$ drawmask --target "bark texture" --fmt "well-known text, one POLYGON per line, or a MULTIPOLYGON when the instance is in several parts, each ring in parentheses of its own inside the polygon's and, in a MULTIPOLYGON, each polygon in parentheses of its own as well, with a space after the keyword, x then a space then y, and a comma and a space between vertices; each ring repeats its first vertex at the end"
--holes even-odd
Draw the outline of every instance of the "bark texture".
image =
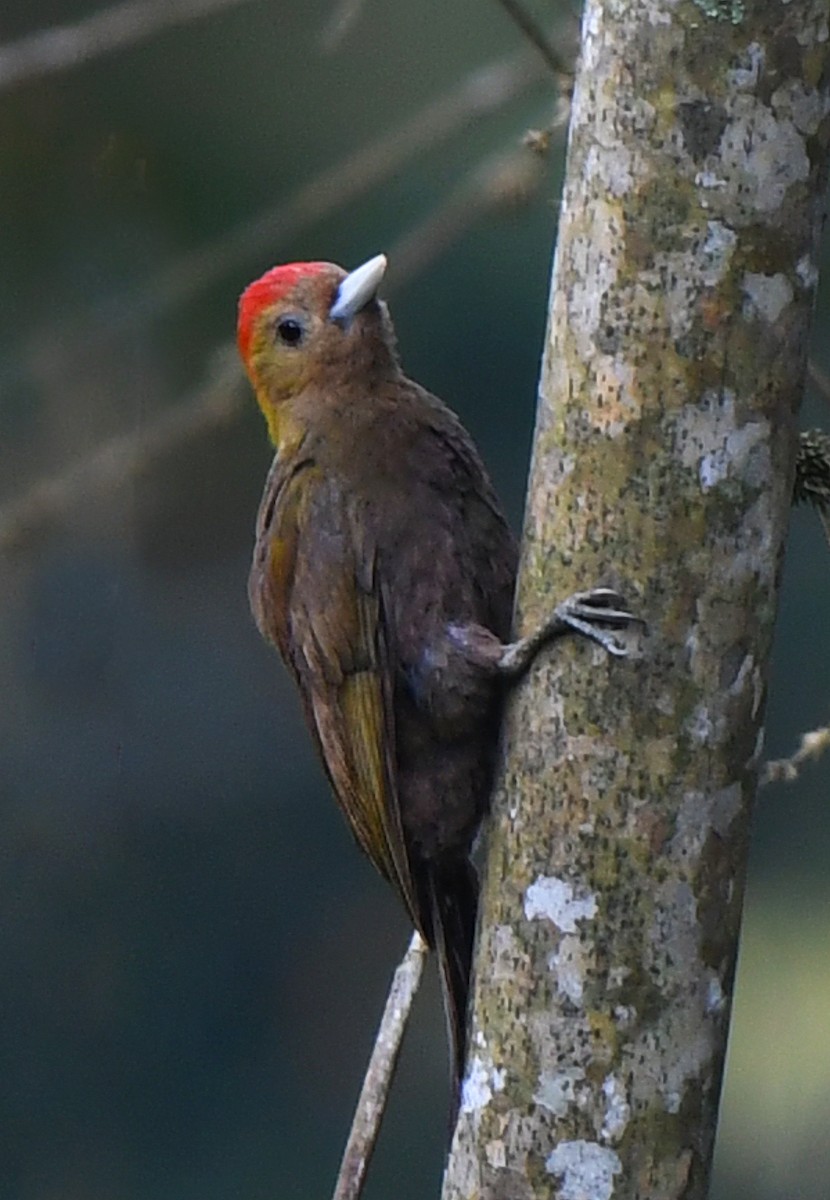
POLYGON ((626 662, 573 639, 546 650, 512 700, 505 733, 505 760, 489 832, 469 1055, 460 1116, 445 1180, 443 1200, 582 1200, 700 1198, 707 1189, 732 994, 751 809, 759 760, 768 658, 793 480, 795 414, 801 397, 822 213, 828 131, 827 0, 587 0, 554 274, 517 603, 517 632, 532 630, 567 593, 595 584, 616 585, 649 625, 626 662))

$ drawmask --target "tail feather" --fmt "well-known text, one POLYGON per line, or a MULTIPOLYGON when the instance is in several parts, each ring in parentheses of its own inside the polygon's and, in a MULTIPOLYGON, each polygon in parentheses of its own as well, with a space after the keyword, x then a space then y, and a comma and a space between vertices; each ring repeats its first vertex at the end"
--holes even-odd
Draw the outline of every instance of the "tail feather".
POLYGON ((454 1127, 458 1113, 467 1046, 467 1013, 479 891, 477 874, 468 859, 459 857, 446 861, 426 863, 426 884, 431 942, 437 956, 442 987, 450 1053, 452 1088, 450 1128, 454 1127))

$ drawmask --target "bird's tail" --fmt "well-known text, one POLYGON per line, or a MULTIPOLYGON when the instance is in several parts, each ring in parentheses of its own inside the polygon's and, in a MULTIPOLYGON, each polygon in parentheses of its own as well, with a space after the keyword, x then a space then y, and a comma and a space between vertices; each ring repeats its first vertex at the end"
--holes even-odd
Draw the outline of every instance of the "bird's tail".
POLYGON ((479 885, 475 869, 466 857, 457 856, 451 859, 430 862, 427 866, 426 881, 431 941, 437 955, 445 1009, 451 1065, 452 1091, 450 1114, 450 1130, 454 1128, 457 1116, 466 1055, 467 1010, 477 913, 479 885))

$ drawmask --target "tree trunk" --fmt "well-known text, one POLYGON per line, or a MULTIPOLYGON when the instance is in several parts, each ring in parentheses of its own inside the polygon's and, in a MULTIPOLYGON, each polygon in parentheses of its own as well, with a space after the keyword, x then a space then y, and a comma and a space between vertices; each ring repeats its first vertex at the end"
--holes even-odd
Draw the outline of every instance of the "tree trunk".
POLYGON ((793 479, 795 416, 801 397, 815 284, 828 135, 827 0, 587 0, 540 394, 517 606, 517 631, 529 632, 567 593, 596 584, 616 585, 649 625, 628 660, 612 660, 586 641, 570 639, 544 651, 513 699, 504 731, 504 763, 488 836, 469 1057, 460 1118, 444 1184, 443 1200, 580 1200, 700 1198, 707 1192, 733 985, 751 809, 760 754, 767 669, 793 479))

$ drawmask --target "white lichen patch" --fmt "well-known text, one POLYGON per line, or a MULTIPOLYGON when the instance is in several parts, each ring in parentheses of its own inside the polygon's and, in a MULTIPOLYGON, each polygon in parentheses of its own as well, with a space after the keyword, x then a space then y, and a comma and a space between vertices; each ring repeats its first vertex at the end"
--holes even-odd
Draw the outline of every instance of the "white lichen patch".
POLYGON ((735 99, 730 117, 713 160, 717 162, 719 172, 727 181, 726 196, 734 205, 736 219, 746 224, 766 214, 776 215, 792 185, 808 180, 810 167, 804 136, 790 119, 777 117, 768 106, 751 94, 740 94, 735 99))
POLYGON ((621 1139, 629 1122, 631 1111, 625 1088, 621 1080, 613 1074, 608 1074, 603 1083, 603 1094, 606 1104, 604 1119, 600 1135, 604 1141, 615 1143, 621 1139))
POLYGON ((566 935, 561 940, 557 950, 549 956, 548 964, 555 978, 558 993, 577 1007, 582 1003, 587 970, 585 947, 578 936, 566 935))
POLYGON ((703 456, 700 462, 699 471, 699 477, 702 490, 706 492, 710 490, 723 480, 728 474, 729 460, 724 447, 715 453, 703 456))
POLYGON ((576 466, 576 457, 558 449, 551 454, 551 478, 552 486, 558 486, 564 483, 570 475, 572 475, 576 466))
POLYGON ((693 328, 695 317, 695 303, 702 289, 703 260, 699 255, 692 258, 686 249, 655 254, 654 267, 640 271, 632 292, 631 302, 637 312, 640 332, 647 337, 650 327, 656 330, 666 328, 672 341, 678 341, 693 328))
POLYGON ((597 203, 596 208, 603 211, 592 214, 589 233, 573 238, 569 257, 570 275, 565 301, 568 309, 568 322, 576 351, 588 362, 595 352, 595 341, 604 320, 605 297, 616 287, 621 242, 615 208, 607 204, 597 203))
POLYGON ((706 1011, 708 1015, 717 1016, 722 1012, 726 1003, 726 998, 718 975, 711 975, 707 988, 706 1003, 706 1011))
POLYGON ((584 171, 590 176, 597 174, 601 164, 608 186, 608 193, 615 197, 622 197, 634 187, 636 169, 642 169, 642 163, 637 164, 631 154, 624 151, 618 142, 614 149, 614 153, 609 155, 605 146, 595 143, 589 146, 586 154, 584 171))
POLYGON ((761 487, 771 470, 767 440, 769 430, 768 421, 751 422, 729 433, 720 447, 702 457, 699 467, 699 479, 704 492, 716 486, 731 475, 740 477, 744 483, 754 487, 761 487))
MULTIPOLYGON (((646 933, 643 965, 654 985, 663 993, 665 1004, 656 1022, 647 1027, 624 1047, 622 1078, 628 1078, 631 1091, 625 1100, 634 1108, 658 1099, 669 1114, 680 1112, 690 1086, 698 1088, 710 1070, 722 1036, 721 1021, 728 1002, 719 974, 703 962, 701 952, 701 921, 692 881, 698 877, 707 839, 713 834, 727 838, 729 827, 740 809, 741 793, 738 783, 731 787, 707 792, 690 791, 683 797, 675 832, 669 844, 669 858, 676 868, 656 890, 654 921, 646 933)), ((728 893, 723 899, 724 905, 729 903, 728 893)))
POLYGON ((800 80, 790 80, 774 92, 771 98, 771 105, 776 114, 790 117, 798 130, 803 134, 810 135, 816 133, 822 120, 827 115, 829 102, 827 94, 807 85, 800 80))
POLYGON ((576 1103, 576 1086, 585 1079, 585 1073, 581 1068, 573 1067, 555 1073, 544 1071, 540 1074, 536 1090, 533 1097, 535 1103, 546 1109, 558 1118, 564 1118, 570 1106, 576 1103))
POLYGON ((742 805, 741 784, 737 782, 727 787, 709 792, 694 790, 685 793, 676 817, 675 830, 669 846, 670 855, 677 862, 685 862, 694 865, 702 852, 708 838, 713 831, 720 838, 725 838, 733 821, 739 815, 742 805))
POLYGON ((709 710, 705 704, 699 704, 684 724, 684 729, 693 742, 699 745, 708 745, 718 742, 718 725, 713 718, 709 710))
POLYGON ((607 976, 608 983, 607 984, 609 991, 618 990, 622 987, 626 979, 630 977, 632 973, 631 967, 624 965, 616 965, 609 968, 607 976))
MULTIPOLYGON (((652 265, 639 271, 636 280, 631 287, 627 305, 637 313, 637 328, 641 337, 647 338, 652 330, 657 333, 664 331, 676 344, 695 328, 698 317, 698 302, 703 295, 719 287, 727 276, 738 241, 738 235, 726 221, 712 219, 687 245, 687 235, 677 235, 681 248, 652 253, 652 265)), ((701 187, 719 189, 727 184, 717 176, 704 174, 696 179, 701 187)))
POLYGON ((715 833, 721 838, 725 837, 733 821, 740 813, 743 802, 743 796, 740 782, 736 782, 731 785, 710 794, 710 820, 715 833))
POLYGON ((546 1160, 546 1170, 561 1180, 558 1191, 558 1200, 611 1200, 614 1189, 614 1177, 621 1173, 622 1165, 618 1155, 612 1149, 582 1139, 560 1142, 546 1160))
POLYGON ((515 979, 517 974, 525 974, 529 969, 529 958, 527 952, 520 943, 512 927, 506 924, 501 924, 493 928, 489 936, 489 949, 492 977, 495 981, 515 979))
POLYGON ((716 287, 724 277, 729 267, 737 242, 737 233, 720 221, 711 220, 707 224, 707 233, 701 248, 702 269, 701 274, 701 281, 705 287, 716 287))
POLYGON ((470 1062, 467 1073, 462 1085, 461 1102, 461 1112, 468 1113, 478 1111, 484 1108, 490 1103, 493 1093, 490 1084, 488 1068, 479 1056, 475 1055, 470 1062))
POLYGON ((763 48, 758 42, 752 42, 737 56, 735 66, 726 72, 727 80, 732 89, 739 91, 753 91, 757 86, 765 60, 765 53, 763 48))
POLYGON ((599 71, 602 42, 602 8, 598 5, 587 5, 583 20, 581 52, 583 67, 582 73, 583 77, 596 77, 599 71))
POLYGON ((828 40, 830 33, 826 4, 817 2, 805 7, 805 11, 799 14, 799 18, 795 30, 795 39, 802 46, 809 47, 816 43, 822 43, 828 40))
POLYGON ((650 1104, 657 1098, 667 1112, 678 1113, 690 1083, 699 1086, 698 1082, 708 1071, 720 1041, 719 1022, 705 1009, 709 983, 703 984, 701 979, 706 973, 698 956, 694 955, 683 973, 685 984, 675 981, 675 987, 682 1000, 670 1006, 656 1026, 647 1030, 625 1049, 624 1060, 632 1069, 630 1103, 634 1106, 650 1104))
MULTIPOLYGON (((726 189, 728 185, 727 180, 715 172, 710 170, 699 171, 695 176, 695 182, 696 186, 708 190, 718 191, 726 189)), ((707 206, 704 198, 701 202, 703 207, 707 206)))
POLYGON ((461 1098, 461 1111, 468 1114, 480 1111, 488 1105, 496 1093, 504 1090, 506 1079, 506 1071, 494 1067, 492 1061, 485 1055, 474 1054, 470 1062, 462 1085, 461 1098))
POLYGON ((590 892, 580 898, 576 895, 572 884, 556 877, 546 876, 539 876, 526 890, 524 901, 524 913, 528 920, 547 919, 564 933, 575 933, 578 921, 592 919, 597 913, 597 898, 590 892))
POLYGON ((672 24, 671 4, 668 11, 657 4, 651 4, 647 8, 644 14, 645 19, 653 26, 667 26, 672 24))
POLYGON ((667 1056, 664 1050, 662 1080, 659 1090, 662 1094, 666 1112, 677 1113, 681 1107, 688 1083, 699 1080, 709 1068, 716 1048, 715 1024, 701 1012, 698 1027, 694 1028, 695 1018, 688 1014, 687 1021, 689 1028, 677 1039, 681 1053, 667 1056))
POLYGON ((726 22, 736 25, 742 21, 745 13, 745 9, 742 0, 694 0, 696 7, 710 19, 726 22))
POLYGON ((505 1168, 507 1164, 507 1158, 506 1147, 503 1141, 499 1139, 493 1139, 485 1144, 485 1156, 489 1166, 495 1170, 501 1170, 505 1168))
POLYGON ((613 1013, 614 1020, 619 1030, 622 1032, 630 1030, 636 1022, 638 1014, 635 1006, 631 1005, 619 1005, 614 1008, 613 1013))
POLYGON ((634 367, 620 356, 597 354, 595 358, 595 374, 594 393, 597 403, 591 405, 587 413, 594 429, 612 438, 622 434, 639 412, 639 405, 633 394, 634 367))
POLYGON ((671 986, 679 974, 687 976, 690 982, 700 980, 701 970, 699 959, 699 931, 697 900, 690 882, 698 863, 681 855, 675 856, 680 870, 655 889, 655 912, 649 933, 650 941, 644 953, 651 979, 657 987, 671 986))
POLYGON ((755 668, 755 660, 751 654, 746 654, 743 658, 736 674, 732 682, 728 687, 727 691, 730 696, 740 696, 748 686, 754 687, 758 672, 755 668))
POLYGON ((728 480, 738 480, 748 486, 761 489, 768 483, 772 468, 769 449, 769 422, 765 419, 748 422, 738 427, 734 392, 726 388, 721 394, 707 389, 698 405, 685 408, 677 420, 676 434, 680 447, 681 461, 685 467, 697 471, 701 489, 706 492, 728 480))
POLYGON ((742 286, 745 297, 745 316, 757 316, 771 324, 775 323, 784 311, 792 302, 794 295, 792 284, 784 274, 779 272, 772 275, 748 272, 743 277, 742 286))
POLYGON ((805 254, 799 259, 795 269, 798 278, 803 287, 809 290, 813 290, 817 284, 819 275, 817 266, 809 254, 805 254))
MULTIPOLYGON (((769 511, 774 503, 774 494, 770 488, 760 492, 758 498, 745 514, 739 545, 724 548, 724 556, 721 561, 713 560, 713 570, 723 572, 722 577, 729 585, 742 585, 749 580, 756 580, 766 587, 772 588, 775 576, 775 558, 772 551, 773 541, 777 535, 775 518, 769 511)), ((771 468, 767 477, 772 485, 771 468)))
MULTIPOLYGON (((591 136, 586 142, 580 174, 592 182, 594 201, 590 215, 592 221, 604 218, 605 197, 614 200, 623 199, 647 180, 653 172, 652 157, 644 152, 643 147, 650 131, 655 128, 658 119, 657 108, 640 94, 630 94, 625 117, 626 130, 641 136, 632 138, 621 136, 618 122, 613 115, 613 106, 588 102, 591 113, 591 136)), ((621 70, 619 66, 606 75, 606 88, 612 91, 616 89, 621 70)), ((583 74, 591 69, 584 63, 583 74)), ((607 57, 603 66, 607 68, 609 61, 607 57)), ((582 98, 575 98, 576 107, 582 98)))
POLYGON ((691 469, 697 468, 702 455, 712 453, 723 446, 727 437, 736 426, 735 395, 733 390, 726 388, 719 392, 708 389, 701 395, 699 404, 687 406, 681 413, 677 423, 677 439, 680 444, 681 460, 684 466, 691 469))

